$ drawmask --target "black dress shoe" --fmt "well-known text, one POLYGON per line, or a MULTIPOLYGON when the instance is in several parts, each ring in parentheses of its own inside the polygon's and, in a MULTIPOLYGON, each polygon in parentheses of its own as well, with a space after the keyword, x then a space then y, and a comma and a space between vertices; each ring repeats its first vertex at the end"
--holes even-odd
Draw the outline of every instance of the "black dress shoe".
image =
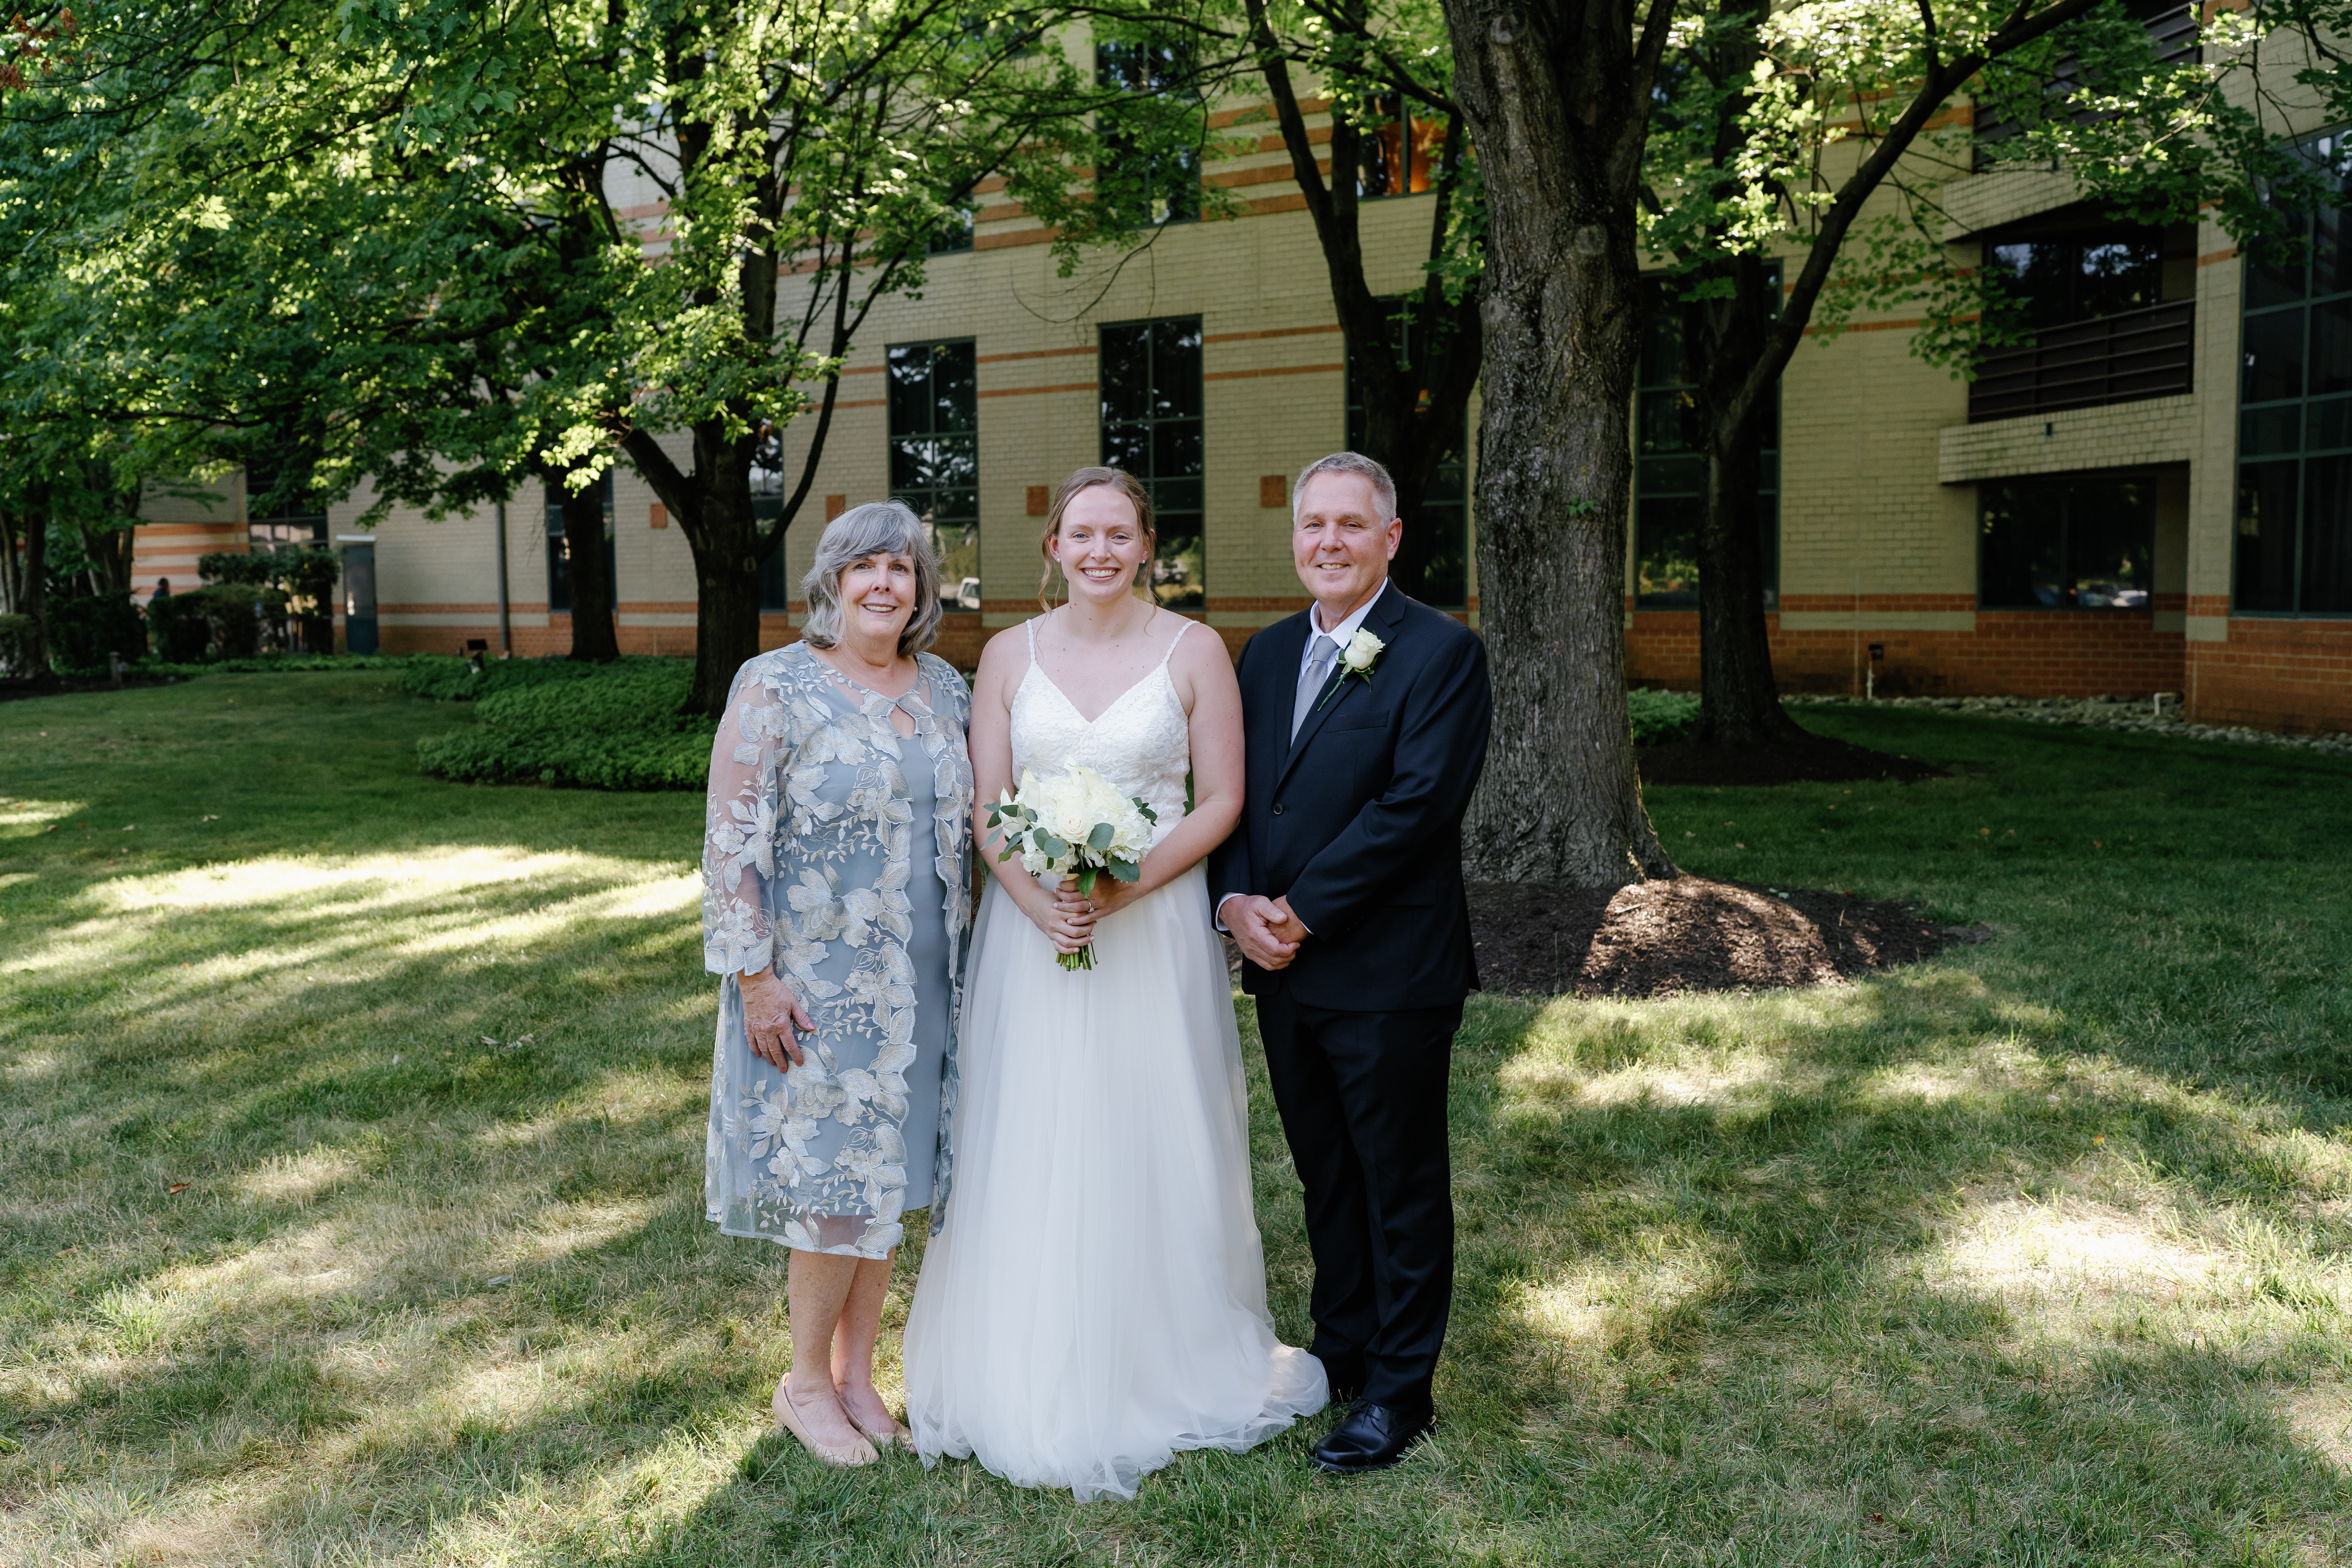
POLYGON ((1434 1412, 1424 1407, 1416 1414, 1366 1401, 1358 1403, 1311 1453, 1317 1467, 1332 1474, 1353 1475, 1386 1468, 1399 1462, 1414 1443, 1434 1428, 1434 1412))

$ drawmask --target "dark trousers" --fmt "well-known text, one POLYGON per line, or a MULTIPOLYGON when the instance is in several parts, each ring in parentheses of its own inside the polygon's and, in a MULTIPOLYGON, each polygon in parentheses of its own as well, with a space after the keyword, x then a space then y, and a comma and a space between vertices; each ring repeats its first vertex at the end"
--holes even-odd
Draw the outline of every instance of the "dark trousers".
POLYGON ((1306 1220, 1316 1269, 1310 1308, 1317 1330, 1310 1350, 1323 1363, 1335 1387, 1358 1389, 1370 1402, 1409 1410, 1426 1406, 1447 1321, 1452 1284, 1454 1238, 1446 1109, 1451 1042, 1462 1021, 1462 1005, 1374 1014, 1304 1006, 1279 993, 1259 996, 1257 1012, 1272 1086, 1304 1193, 1306 1220))

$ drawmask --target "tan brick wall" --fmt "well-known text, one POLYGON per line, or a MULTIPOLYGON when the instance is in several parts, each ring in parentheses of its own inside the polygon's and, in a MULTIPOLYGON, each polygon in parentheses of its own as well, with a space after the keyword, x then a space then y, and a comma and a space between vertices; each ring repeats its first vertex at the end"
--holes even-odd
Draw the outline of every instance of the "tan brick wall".
MULTIPOLYGON (((2194 391, 2188 395, 1971 426, 1966 384, 1911 353, 1916 321, 1895 311, 1807 342, 1787 371, 1782 392, 1780 610, 1770 621, 1777 668, 1790 689, 1841 691, 1855 684, 1867 644, 1885 644, 1885 679, 1900 690, 2097 695, 2184 689, 2195 716, 2293 726, 2317 722, 2345 707, 2341 624, 2260 622, 2230 616, 2241 264, 2215 223, 2200 230, 2194 391), (1976 484, 1989 479, 2155 464, 2179 474, 2160 489, 2154 607, 2126 613, 1987 612, 1976 607, 1976 484)), ((831 496, 852 505, 887 494, 883 355, 892 343, 970 337, 979 361, 982 614, 950 616, 940 651, 969 663, 987 632, 1034 613, 1040 563, 1028 492, 1097 458, 1096 329, 1107 322, 1197 313, 1205 330, 1207 617, 1233 644, 1306 602, 1289 563, 1287 509, 1262 504, 1267 476, 1287 477, 1344 440, 1342 355, 1321 258, 1272 127, 1227 126, 1259 136, 1253 152, 1212 168, 1246 205, 1240 218, 1169 226, 1131 256, 1090 254, 1063 279, 1041 228, 996 193, 982 193, 973 251, 932 258, 921 297, 885 300, 870 318, 845 374, 825 454, 784 550, 795 583, 810 559, 831 496)), ((497 643, 493 528, 487 513, 435 523, 397 509, 375 528, 384 646, 453 648, 470 636, 497 643)), ((693 640, 694 573, 682 531, 652 527, 652 492, 625 465, 615 480, 620 635, 625 648, 684 652, 693 640)), ((508 547, 514 649, 528 655, 568 647, 567 618, 546 612, 542 511, 535 492, 509 509, 508 547)), ((1956 180, 1943 196, 1965 262, 1974 230, 2061 205, 2073 193, 2065 178, 2031 172, 1956 180)), ((1364 231, 1376 288, 1399 293, 1419 283, 1432 203, 1423 195, 1368 205, 1364 231)), ((1629 667, 1637 679, 1685 687, 1696 679, 1696 616, 1628 609, 1629 667)), ((192 557, 203 519, 151 512, 140 565, 192 557)), ((786 433, 793 480, 815 425, 804 417, 786 433)), ((627 194, 635 219, 658 225, 658 191, 627 194)), ((763 644, 793 636, 789 616, 764 622, 763 644)), ((334 513, 342 533, 365 506, 362 497, 334 513)), ((241 537, 241 514, 200 534, 241 537)))

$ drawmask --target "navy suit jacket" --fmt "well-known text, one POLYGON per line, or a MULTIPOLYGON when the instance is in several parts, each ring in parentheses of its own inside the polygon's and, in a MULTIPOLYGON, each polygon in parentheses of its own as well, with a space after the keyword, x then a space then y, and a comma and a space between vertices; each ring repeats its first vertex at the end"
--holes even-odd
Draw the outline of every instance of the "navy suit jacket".
POLYGON ((1272 973, 1244 962, 1244 989, 1253 996, 1284 991, 1302 1005, 1367 1012, 1457 1005, 1478 984, 1461 869, 1460 823, 1481 772, 1490 731, 1491 694, 1483 640, 1452 617, 1410 599, 1391 584, 1363 623, 1387 644, 1368 680, 1348 675, 1290 738, 1301 657, 1311 630, 1311 609, 1271 626, 1250 638, 1237 665, 1245 723, 1245 805, 1237 827, 1209 860, 1213 902, 1236 892, 1284 897, 1311 932, 1286 969, 1272 973))

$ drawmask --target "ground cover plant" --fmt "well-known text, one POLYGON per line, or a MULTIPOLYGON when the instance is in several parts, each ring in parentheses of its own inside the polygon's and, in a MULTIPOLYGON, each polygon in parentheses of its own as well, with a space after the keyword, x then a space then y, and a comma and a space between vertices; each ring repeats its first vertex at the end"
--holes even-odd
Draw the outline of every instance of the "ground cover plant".
POLYGON ((707 778, 716 720, 683 712, 695 671, 689 660, 639 656, 601 664, 562 660, 508 660, 477 666, 456 658, 414 660, 404 673, 403 687, 413 693, 472 703, 472 724, 419 740, 416 764, 425 773, 454 781, 489 784, 531 783, 608 790, 702 790, 707 778))
MULTIPOLYGON (((1474 997, 1453 1076, 1460 1273, 1435 1442, 1395 1473, 1341 1484, 1306 1467, 1316 1425, 1251 1456, 1184 1455, 1126 1506, 1021 1492, 962 1464, 830 1472, 765 1434, 767 1394, 785 1364, 779 1254, 715 1235, 699 1212, 712 991, 699 973, 694 795, 462 786, 415 773, 415 746, 452 713, 367 670, 36 699, 0 710, 0 1563, 898 1564, 910 1563, 2324 1563, 2352 1554, 2351 1159, 2351 766, 2335 758, 1900 711, 1805 710, 1824 733, 1950 769, 1922 782, 1652 790, 1658 828, 1688 869, 1757 885, 1847 889, 1996 929, 1994 940, 1847 987, 1623 1003, 1474 997)), ((1287 1162, 1251 1047, 1259 1206, 1279 1328, 1303 1337, 1307 1264, 1287 1162)), ((891 1369, 919 1247, 907 1249, 885 1323, 891 1369)))

